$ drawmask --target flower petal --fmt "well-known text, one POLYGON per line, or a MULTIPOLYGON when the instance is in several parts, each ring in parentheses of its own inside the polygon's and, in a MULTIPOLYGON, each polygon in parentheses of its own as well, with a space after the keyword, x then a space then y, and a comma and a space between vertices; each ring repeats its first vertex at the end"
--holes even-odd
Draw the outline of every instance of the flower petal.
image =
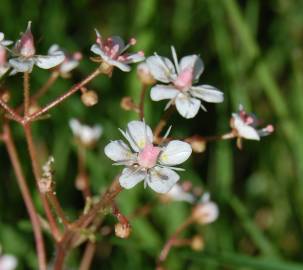
POLYGON ((181 94, 178 95, 175 102, 176 103, 176 107, 179 113, 185 118, 189 119, 195 117, 199 110, 201 103, 201 101, 195 98, 191 98, 181 93, 181 94))
POLYGON ((115 66, 121 70, 125 72, 129 72, 131 69, 131 67, 129 65, 125 64, 120 61, 111 59, 110 57, 103 57, 103 60, 106 62, 110 65, 115 66))
POLYGON ((0 43, 4 38, 4 33, 2 32, 0 32, 0 43))
POLYGON ((121 140, 115 140, 117 141, 113 141, 106 145, 105 149, 104 150, 106 156, 114 161, 118 162, 127 161, 131 160, 135 158, 135 156, 131 151, 127 144, 126 144, 121 140))
POLYGON ((124 170, 123 168, 122 174, 119 179, 119 182, 122 187, 126 189, 129 189, 133 187, 140 182, 146 177, 146 172, 142 170, 141 171, 137 171, 134 169, 129 168, 125 168, 124 170))
POLYGON ((138 152, 145 147, 146 144, 152 144, 153 140, 153 134, 151 128, 142 121, 131 121, 128 125, 126 130, 125 135, 134 151, 138 152))
POLYGON ((126 64, 133 63, 137 63, 142 61, 145 60, 145 56, 141 53, 130 53, 132 54, 127 54, 126 59, 122 61, 122 62, 126 64))
POLYGON ((212 86, 208 85, 201 85, 197 86, 193 86, 190 91, 193 96, 208 102, 214 103, 218 103, 223 102, 224 98, 224 97, 223 93, 216 88, 212 86))
POLYGON ((151 88, 150 96, 153 101, 158 101, 166 99, 172 99, 176 97, 180 91, 176 89, 176 88, 172 86, 162 85, 155 85, 155 86, 151 88))
POLYGON ((260 140, 260 137, 257 130, 254 128, 244 123, 241 119, 237 114, 233 114, 234 123, 234 127, 237 131, 240 137, 242 137, 246 139, 255 140, 260 140))
POLYGON ((149 179, 147 179, 147 183, 150 188, 159 193, 167 193, 174 185, 180 178, 180 177, 176 172, 172 170, 167 168, 163 168, 156 166, 154 169, 150 170, 150 172, 149 179))
POLYGON ((191 56, 186 56, 181 59, 179 65, 180 73, 181 71, 189 68, 193 68, 193 79, 194 81, 198 80, 202 73, 204 69, 204 65, 202 59, 197 55, 189 55, 191 56))
POLYGON ((119 46, 118 55, 119 55, 124 51, 125 45, 125 44, 123 40, 120 36, 114 36, 110 37, 110 38, 113 44, 112 46, 118 45, 119 46))
POLYGON ((154 78, 159 81, 166 83, 168 83, 172 81, 177 77, 174 65, 173 64, 168 58, 155 55, 156 56, 151 56, 146 59, 146 62, 151 73, 154 78))
POLYGON ((160 163, 164 165, 170 166, 174 166, 180 164, 184 162, 188 159, 192 152, 192 148, 191 148, 190 144, 187 143, 182 141, 176 140, 172 140, 174 141, 170 141, 166 147, 164 147, 164 149, 159 158, 160 163))
POLYGON ((28 59, 18 58, 13 58, 9 60, 9 64, 15 69, 11 72, 15 73, 18 72, 31 72, 34 64, 34 60, 32 58, 28 59))
POLYGON ((35 57, 35 62, 37 66, 43 69, 49 69, 54 67, 60 64, 64 61, 65 57, 64 53, 60 51, 56 51, 56 52, 50 55, 45 56, 39 55, 35 57))
POLYGON ((94 53, 102 57, 103 57, 104 53, 103 52, 98 44, 94 44, 92 45, 90 50, 94 53))

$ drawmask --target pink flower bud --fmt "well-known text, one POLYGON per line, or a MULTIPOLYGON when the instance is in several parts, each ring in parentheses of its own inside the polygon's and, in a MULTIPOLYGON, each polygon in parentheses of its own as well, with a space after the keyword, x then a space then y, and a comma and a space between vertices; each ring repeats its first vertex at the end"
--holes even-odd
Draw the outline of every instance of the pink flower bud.
POLYGON ((18 45, 18 49, 20 54, 25 57, 27 58, 31 57, 35 55, 35 49, 33 36, 31 32, 31 22, 28 22, 27 30, 26 31, 21 37, 20 42, 18 45))
POLYGON ((0 45, 0 65, 5 65, 7 62, 7 57, 6 57, 7 55, 5 47, 4 47, 0 45))
POLYGON ((81 99, 84 105, 88 107, 90 107, 96 105, 98 102, 98 96, 96 92, 92 90, 88 90, 90 91, 85 92, 81 95, 81 99))

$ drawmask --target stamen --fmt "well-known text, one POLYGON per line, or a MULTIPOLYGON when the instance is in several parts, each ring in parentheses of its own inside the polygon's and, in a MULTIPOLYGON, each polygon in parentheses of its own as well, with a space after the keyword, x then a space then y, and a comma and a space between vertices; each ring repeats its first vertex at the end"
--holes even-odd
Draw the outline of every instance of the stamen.
POLYGON ((171 46, 171 49, 173 58, 177 73, 179 74, 180 73, 178 61, 177 54, 175 49, 174 46, 171 46))

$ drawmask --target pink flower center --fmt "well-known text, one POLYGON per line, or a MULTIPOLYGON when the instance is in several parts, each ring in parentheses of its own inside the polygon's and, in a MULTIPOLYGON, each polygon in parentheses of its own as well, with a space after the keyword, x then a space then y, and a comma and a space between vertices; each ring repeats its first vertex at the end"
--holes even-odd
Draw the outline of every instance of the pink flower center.
POLYGON ((7 63, 6 54, 6 49, 0 45, 0 65, 5 65, 7 63))
POLYGON ((193 74, 193 68, 186 68, 180 73, 174 83, 174 85, 178 88, 182 90, 186 90, 190 87, 192 86, 193 74))
POLYGON ((151 168, 155 166, 158 158, 158 156, 161 150, 159 147, 156 147, 151 144, 147 145, 146 145, 143 150, 139 153, 138 158, 138 164, 142 167, 147 168, 151 168))

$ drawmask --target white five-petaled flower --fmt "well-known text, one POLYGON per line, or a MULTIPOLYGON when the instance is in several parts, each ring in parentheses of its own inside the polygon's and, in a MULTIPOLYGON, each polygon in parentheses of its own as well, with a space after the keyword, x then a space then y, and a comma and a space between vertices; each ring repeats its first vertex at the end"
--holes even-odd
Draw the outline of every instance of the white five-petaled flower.
POLYGON ((0 78, 9 70, 10 66, 7 61, 7 48, 5 48, 13 43, 13 42, 9 40, 5 40, 4 37, 4 33, 0 32, 0 78))
POLYGON ((144 180, 145 187, 147 185, 155 191, 159 193, 167 193, 179 179, 181 177, 174 171, 181 169, 175 167, 188 159, 191 154, 192 150, 189 144, 181 141, 176 140, 170 141, 167 145, 161 146, 155 146, 153 143, 153 134, 151 128, 142 121, 130 121, 125 132, 120 130, 123 135, 130 145, 131 148, 121 140, 111 141, 105 148, 105 154, 111 159, 116 162, 115 165, 125 165, 119 180, 122 187, 129 189, 144 180))
POLYGON ((61 52, 63 51, 65 56, 64 60, 57 68, 59 72, 62 77, 68 77, 70 72, 74 69, 77 68, 82 58, 82 54, 79 52, 72 53, 67 53, 62 50, 57 44, 55 44, 51 46, 48 51, 48 55, 53 55, 59 52, 61 52))
POLYGON ((85 125, 81 124, 77 119, 71 119, 69 122, 70 127, 75 137, 85 146, 90 146, 95 144, 102 134, 103 130, 101 126, 100 125, 96 125, 92 127, 85 125))
POLYGON ((118 36, 113 36, 106 39, 103 39, 100 34, 97 30, 95 30, 97 36, 96 43, 92 45, 91 50, 94 53, 100 56, 101 60, 105 62, 110 67, 116 66, 123 71, 128 72, 131 70, 129 64, 139 62, 145 60, 144 53, 141 51, 134 53, 124 53, 128 48, 136 43, 136 39, 132 38, 130 39, 129 43, 125 45, 124 41, 118 36))
POLYGON ((242 105, 239 106, 239 111, 236 113, 232 113, 231 125, 238 138, 243 138, 253 140, 260 140, 260 137, 269 135, 270 134, 274 131, 274 127, 272 125, 268 125, 264 128, 260 129, 257 129, 258 121, 256 117, 252 114, 247 113, 244 109, 242 105))
POLYGON ((200 107, 206 111, 205 107, 201 104, 201 100, 208 102, 217 103, 223 102, 223 93, 214 87, 206 84, 193 86, 194 82, 197 82, 204 69, 204 65, 201 59, 198 55, 191 55, 181 58, 180 62, 178 62, 177 55, 174 47, 171 47, 174 64, 167 58, 156 54, 153 56, 148 57, 146 61, 151 73, 156 80, 168 84, 166 85, 158 84, 151 88, 151 99, 155 101, 170 99, 166 107, 167 108, 174 103, 178 111, 182 116, 189 119, 195 117, 198 112, 200 107))
POLYGON ((2 255, 0 255, 0 270, 12 270, 16 269, 18 262, 16 257, 12 255, 6 254, 2 255))
POLYGON ((14 48, 12 52, 15 57, 10 59, 9 62, 13 69, 11 73, 12 75, 18 72, 26 72, 30 73, 35 65, 43 69, 49 69, 54 67, 63 62, 65 58, 63 51, 57 51, 51 54, 45 56, 41 55, 36 55, 36 53, 33 36, 31 32, 31 22, 29 22, 25 33, 23 33, 20 39, 16 43, 14 48))

